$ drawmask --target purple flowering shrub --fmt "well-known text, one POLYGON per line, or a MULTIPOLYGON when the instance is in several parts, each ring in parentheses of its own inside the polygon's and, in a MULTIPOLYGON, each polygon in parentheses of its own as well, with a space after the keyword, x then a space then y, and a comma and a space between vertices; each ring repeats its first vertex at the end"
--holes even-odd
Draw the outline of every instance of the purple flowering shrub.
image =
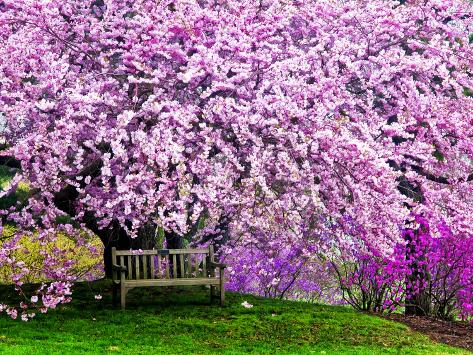
POLYGON ((333 253, 331 260, 332 269, 338 280, 343 299, 354 308, 362 311, 383 312, 392 312, 411 305, 414 300, 416 307, 422 307, 422 313, 446 319, 459 318, 463 320, 473 320, 473 237, 455 233, 444 223, 437 224, 434 234, 425 218, 415 216, 416 229, 405 229, 401 232, 405 242, 398 244, 388 256, 381 255, 378 250, 356 235, 349 236, 350 247, 338 248, 338 253, 333 253))
MULTIPOLYGON (((382 255, 371 245, 364 243, 362 239, 358 240, 352 236, 352 243, 351 247, 344 250, 337 248, 338 253, 333 253, 331 258, 331 271, 337 278, 343 300, 357 310, 382 313, 395 311, 402 303, 405 293, 404 288, 405 262, 401 259, 391 255, 387 257, 382 255)), ((397 246, 393 255, 398 255, 403 248, 397 246)))
POLYGON ((329 302, 333 303, 337 301, 334 279, 327 269, 326 263, 318 259, 305 254, 302 250, 288 248, 277 252, 273 250, 261 249, 256 246, 248 246, 240 249, 247 251, 241 257, 225 259, 230 266, 229 271, 227 289, 231 291, 256 294, 261 296, 275 298, 294 298, 317 302, 329 302))
MULTIPOLYGON (((424 313, 446 319, 458 317, 464 320, 473 320, 473 237, 469 235, 463 235, 459 233, 455 233, 443 222, 432 228, 427 220, 417 215, 415 220, 419 227, 414 232, 411 228, 402 232, 408 242, 405 262, 406 266, 407 292, 406 300, 415 299, 421 296, 422 300, 421 305, 424 313)), ((403 257, 399 254, 398 259, 403 257)), ((409 301, 405 301, 408 306, 409 301)))
POLYGON ((227 270, 227 280, 226 288, 231 291, 256 294, 264 297, 279 298, 302 299, 306 301, 335 303, 339 302, 336 280, 329 271, 329 263, 321 257, 315 244, 308 240, 295 242, 296 237, 287 232, 284 236, 259 232, 258 238, 261 243, 241 242, 223 247, 222 258, 229 266, 227 270))

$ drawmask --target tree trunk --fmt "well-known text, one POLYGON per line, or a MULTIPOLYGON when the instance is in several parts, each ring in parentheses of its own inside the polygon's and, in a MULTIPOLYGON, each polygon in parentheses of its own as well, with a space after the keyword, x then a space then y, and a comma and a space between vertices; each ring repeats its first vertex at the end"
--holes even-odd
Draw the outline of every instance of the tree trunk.
POLYGON ((425 316, 430 313, 430 301, 428 293, 426 291, 422 291, 420 294, 413 296, 409 297, 406 301, 405 311, 405 315, 425 316))
MULTIPOLYGON (((417 281, 423 281, 428 279, 428 272, 423 266, 420 272, 419 270, 418 261, 422 261, 416 256, 415 258, 411 256, 416 254, 420 251, 416 249, 415 244, 409 234, 406 233, 406 239, 407 243, 406 252, 406 260, 416 260, 410 265, 411 275, 406 277, 406 298, 405 315, 425 316, 430 313, 430 306, 431 304, 429 295, 426 289, 421 289, 418 293, 414 293, 412 284, 417 281)), ((416 238, 418 231, 414 231, 414 238, 416 238)))
POLYGON ((166 247, 169 249, 182 249, 183 247, 183 237, 173 232, 165 232, 166 247))

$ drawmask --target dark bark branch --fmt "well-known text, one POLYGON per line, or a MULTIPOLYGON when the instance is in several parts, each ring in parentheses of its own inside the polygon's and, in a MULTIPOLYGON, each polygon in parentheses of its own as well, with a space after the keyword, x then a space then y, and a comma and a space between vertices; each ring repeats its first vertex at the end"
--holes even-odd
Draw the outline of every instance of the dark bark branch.
POLYGON ((21 162, 13 157, 9 156, 4 156, 0 155, 0 164, 1 166, 5 166, 11 168, 17 169, 21 169, 21 162))
POLYGON ((410 166, 413 171, 431 181, 434 182, 442 184, 449 184, 449 182, 447 178, 442 176, 436 176, 426 171, 421 167, 417 165, 413 165, 411 164, 410 166))
MULTIPOLYGON (((449 179, 443 176, 437 176, 428 172, 423 168, 421 166, 410 164, 410 168, 418 174, 426 178, 427 180, 441 184, 449 185, 450 184, 449 179)), ((473 181, 473 173, 472 173, 470 174, 469 174, 466 180, 467 182, 472 181, 473 181)))

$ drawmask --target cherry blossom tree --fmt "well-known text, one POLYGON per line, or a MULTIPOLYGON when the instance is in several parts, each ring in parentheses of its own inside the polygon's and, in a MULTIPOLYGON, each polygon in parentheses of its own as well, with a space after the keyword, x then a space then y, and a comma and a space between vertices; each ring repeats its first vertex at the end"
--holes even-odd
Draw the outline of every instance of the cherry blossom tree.
MULTIPOLYGON (((13 193, 19 181, 26 181, 33 191, 28 203, 3 210, 3 222, 16 224, 15 237, 0 248, 0 263, 21 270, 10 255, 21 235, 47 240, 60 230, 78 238, 85 230, 97 234, 104 243, 107 274, 110 248, 153 248, 156 228, 165 232, 167 247, 181 247, 184 241, 219 244, 221 252, 234 261, 249 248, 262 257, 288 255, 302 263, 347 242, 351 226, 363 229, 364 241, 386 257, 402 239, 401 229, 412 225, 412 213, 428 218, 432 227, 444 223, 458 235, 472 234, 473 126, 471 4, 462 0, 428 0, 402 3, 382 0, 365 1, 199 0, 173 1, 140 0, 129 2, 114 0, 1 0, 0 7, 0 108, 8 127, 2 134, 8 145, 0 162, 18 168, 16 177, 3 195, 13 193)), ((45 295, 68 294, 62 286, 43 289, 45 295)), ((51 262, 67 274, 67 267, 52 262, 57 257, 50 254, 51 262)), ((264 281, 276 287, 279 280, 264 281)), ((15 281, 20 288, 21 276, 15 281)))

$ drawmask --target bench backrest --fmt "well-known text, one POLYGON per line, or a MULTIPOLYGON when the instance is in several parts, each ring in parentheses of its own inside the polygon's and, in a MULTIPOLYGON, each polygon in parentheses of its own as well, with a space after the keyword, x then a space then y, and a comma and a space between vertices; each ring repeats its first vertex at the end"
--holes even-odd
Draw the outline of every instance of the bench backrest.
MULTIPOLYGON (((126 279, 132 280, 149 279, 199 278, 215 277, 215 274, 209 263, 214 261, 214 251, 212 245, 207 249, 188 249, 134 250, 116 250, 116 248, 112 248, 112 260, 115 264, 126 267, 126 279)), ((113 271, 113 280, 119 280, 121 276, 119 272, 113 271)))

